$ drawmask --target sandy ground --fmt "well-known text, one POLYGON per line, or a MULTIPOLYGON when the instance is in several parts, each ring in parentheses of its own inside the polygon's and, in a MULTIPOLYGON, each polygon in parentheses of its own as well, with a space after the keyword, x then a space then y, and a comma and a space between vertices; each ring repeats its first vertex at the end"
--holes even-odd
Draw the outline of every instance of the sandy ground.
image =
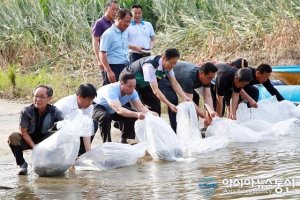
MULTIPOLYGON (((0 99, 0 191, 2 187, 16 187, 18 183, 16 180, 17 177, 16 173, 17 167, 12 153, 7 143, 7 139, 12 132, 18 131, 20 113, 23 107, 24 107, 30 104, 16 103, 10 102, 6 100, 0 99)), ((120 131, 112 127, 112 138, 113 142, 118 142, 120 138, 120 131)), ((92 148, 102 143, 102 139, 98 130, 92 144, 92 148)), ((31 150, 29 150, 24 152, 24 157, 27 162, 31 165, 31 150)), ((29 173, 33 173, 31 171, 31 167, 29 167, 29 173)), ((134 140, 130 140, 129 143, 134 143, 134 140)))

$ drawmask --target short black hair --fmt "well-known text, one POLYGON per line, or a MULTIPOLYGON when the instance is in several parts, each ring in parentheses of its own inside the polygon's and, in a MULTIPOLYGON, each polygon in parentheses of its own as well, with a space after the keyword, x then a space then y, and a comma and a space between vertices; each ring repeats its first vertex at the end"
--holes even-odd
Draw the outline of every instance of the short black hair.
POLYGON ((240 82, 251 82, 253 79, 252 71, 250 69, 246 68, 240 68, 242 69, 238 69, 235 74, 235 77, 239 79, 240 82))
POLYGON ((141 8, 139 9, 143 10, 141 5, 139 4, 134 4, 131 8, 131 9, 136 8, 141 8))
POLYGON ((199 71, 204 72, 205 76, 206 75, 212 72, 212 73, 216 73, 218 70, 218 69, 213 63, 209 62, 206 63, 205 63, 200 67, 199 71))
POLYGON ((133 16, 130 10, 126 9, 120 9, 117 14, 116 18, 119 19, 123 20, 121 19, 123 19, 128 15, 132 17, 133 16))
POLYGON ((46 85, 40 84, 42 85, 38 85, 34 90, 33 93, 39 88, 43 88, 47 89, 47 95, 48 97, 52 97, 53 95, 53 91, 52 87, 46 85))
POLYGON ((173 58, 180 58, 180 54, 178 50, 175 48, 169 48, 165 50, 164 54, 167 60, 169 60, 173 58))
POLYGON ((261 64, 254 70, 257 71, 262 74, 265 73, 271 73, 272 71, 272 67, 270 65, 266 64, 261 64))
POLYGON ((230 64, 232 65, 239 69, 241 68, 245 68, 248 67, 248 61, 245 59, 243 58, 239 58, 237 59, 230 64))
POLYGON ((129 72, 123 72, 125 73, 121 73, 119 77, 120 82, 122 82, 126 84, 128 80, 133 79, 135 79, 135 75, 133 73, 129 72))
POLYGON ((82 96, 83 98, 90 97, 95 98, 97 96, 97 92, 95 87, 92 84, 88 83, 84 83, 86 84, 81 84, 77 90, 76 93, 77 96, 82 96))
POLYGON ((105 9, 107 9, 109 7, 114 3, 115 4, 119 4, 117 0, 108 0, 106 4, 105 5, 105 9))

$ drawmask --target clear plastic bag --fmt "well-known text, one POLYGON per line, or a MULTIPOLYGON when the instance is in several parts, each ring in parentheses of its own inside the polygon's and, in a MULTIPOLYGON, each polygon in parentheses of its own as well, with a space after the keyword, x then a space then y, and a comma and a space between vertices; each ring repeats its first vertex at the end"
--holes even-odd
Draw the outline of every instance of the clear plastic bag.
POLYGON ((146 145, 145 143, 139 143, 135 145, 124 144, 111 142, 108 142, 103 144, 96 147, 82 155, 76 160, 75 165, 75 170, 104 170, 117 168, 136 164, 138 159, 145 155, 146 145))
POLYGON ((178 110, 176 117, 177 123, 177 134, 182 146, 183 150, 189 152, 187 153, 191 153, 191 152, 202 138, 200 130, 198 118, 196 112, 195 106, 193 102, 184 102, 182 103, 181 103, 177 106, 178 110))
POLYGON ((166 121, 159 117, 151 114, 147 114, 144 120, 137 120, 135 124, 135 128, 136 136, 139 142, 145 142, 147 145, 147 150, 154 160, 160 160, 175 161, 182 156, 182 150, 177 136, 170 126, 166 121))
POLYGON ((297 110, 296 106, 291 102, 286 100, 278 102, 275 96, 271 97, 258 102, 258 108, 248 108, 246 104, 244 103, 239 104, 237 111, 237 121, 242 122, 250 120, 260 120, 268 122, 273 123, 288 119, 295 117, 300 117, 300 113, 297 110))
POLYGON ((73 165, 77 157, 80 145, 80 136, 89 136, 93 134, 93 123, 92 119, 85 115, 79 112, 74 113, 61 122, 61 128, 56 132, 46 139, 35 146, 32 152, 32 158, 33 168, 36 173, 40 176, 59 176, 63 174, 69 167, 73 165))

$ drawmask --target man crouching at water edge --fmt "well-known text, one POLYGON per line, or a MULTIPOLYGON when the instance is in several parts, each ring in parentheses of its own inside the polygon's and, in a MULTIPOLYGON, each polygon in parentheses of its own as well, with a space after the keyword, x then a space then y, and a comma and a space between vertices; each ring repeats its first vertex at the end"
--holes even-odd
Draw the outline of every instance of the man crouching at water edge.
POLYGON ((168 112, 170 123, 172 128, 175 133, 177 128, 176 115, 178 102, 178 98, 177 94, 185 101, 190 101, 191 99, 186 95, 177 81, 175 77, 173 69, 175 66, 180 56, 179 51, 173 48, 166 49, 163 55, 150 56, 142 58, 132 63, 121 72, 130 72, 134 73, 137 81, 137 90, 144 104, 148 106, 150 110, 157 112, 160 116, 161 112, 161 102, 165 103, 168 107, 168 112))
MULTIPOLYGON (((95 100, 96 105, 94 105, 93 119, 98 122, 101 135, 104 142, 111 142, 111 124, 112 120, 117 121, 121 121, 119 129, 121 130, 121 143, 127 143, 127 139, 135 139, 134 123, 138 119, 144 119, 146 112, 150 112, 147 107, 142 104, 139 98, 137 91, 135 90, 136 82, 135 75, 131 73, 122 73, 120 76, 120 81, 118 82, 109 84, 102 87, 97 91, 97 97, 95 100), (137 111, 130 108, 122 107, 129 102, 132 104, 137 111)), ((153 114, 157 115, 157 113, 152 112, 153 114)))
POLYGON ((17 165, 21 166, 18 171, 18 175, 27 175, 27 162, 24 160, 23 153, 24 150, 33 149, 35 145, 39 143, 51 135, 49 129, 54 126, 54 123, 63 119, 62 114, 56 107, 49 104, 50 101, 53 94, 53 91, 51 87, 44 85, 40 85, 34 89, 34 99, 33 104, 24 108, 21 112, 20 121, 20 129, 21 133, 16 132, 11 134, 8 139, 8 143, 15 157, 17 165))
POLYGON ((219 116, 223 116, 224 112, 223 108, 225 103, 228 105, 229 110, 227 111, 228 117, 232 119, 236 119, 236 111, 238 106, 239 100, 239 95, 243 92, 243 97, 247 99, 251 106, 257 104, 254 100, 241 89, 250 83, 253 79, 252 73, 250 69, 244 68, 240 69, 234 68, 225 64, 217 64, 218 69, 217 74, 215 87, 216 97, 216 110, 219 116), (224 98, 227 102, 223 102, 224 98), (232 103, 230 101, 232 97, 232 103))
MULTIPOLYGON (((65 97, 61 99, 54 104, 62 113, 63 117, 73 112, 78 110, 79 109, 81 110, 83 114, 89 116, 92 120, 93 111, 93 107, 92 103, 97 94, 96 88, 91 84, 89 83, 85 83, 87 84, 81 84, 78 89, 77 88, 76 94, 65 97)), ((94 135, 90 137, 80 137, 80 147, 78 155, 79 156, 87 151, 91 150, 91 143, 94 137, 94 135)), ((94 121, 94 132, 95 134, 98 128, 98 124, 94 121)))
POLYGON ((207 117, 206 114, 201 111, 199 107, 198 108, 200 99, 199 94, 203 95, 205 106, 209 114, 209 116, 213 117, 218 116, 213 107, 213 101, 211 93, 211 82, 215 76, 218 69, 213 63, 208 62, 201 65, 200 67, 192 63, 188 62, 178 61, 173 70, 175 74, 176 79, 182 88, 186 95, 192 99, 196 105, 195 107, 198 116, 204 118, 204 123, 206 126, 210 125, 211 121, 210 117, 207 117), (195 91, 198 90, 198 92, 195 91))

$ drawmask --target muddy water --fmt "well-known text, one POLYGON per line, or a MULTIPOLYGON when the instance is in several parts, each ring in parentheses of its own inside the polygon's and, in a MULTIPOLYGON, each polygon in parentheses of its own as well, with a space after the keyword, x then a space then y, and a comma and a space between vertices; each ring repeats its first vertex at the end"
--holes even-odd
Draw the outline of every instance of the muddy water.
MULTIPOLYGON (((233 143, 222 149, 204 154, 196 155, 188 158, 183 162, 164 162, 144 161, 137 165, 123 168, 105 171, 83 171, 67 172, 64 177, 48 178, 39 177, 30 169, 29 176, 17 176, 14 171, 15 167, 9 154, 1 158, 3 162, 7 158, 8 163, 5 165, 1 165, 1 178, 0 185, 8 187, 0 189, 0 195, 1 199, 300 199, 300 130, 297 130, 295 135, 287 137, 279 137, 271 141, 267 141, 255 143, 233 143), (207 180, 213 180, 213 184, 209 185, 204 185, 207 180)), ((30 161, 30 156, 28 152, 25 157, 30 161)))

